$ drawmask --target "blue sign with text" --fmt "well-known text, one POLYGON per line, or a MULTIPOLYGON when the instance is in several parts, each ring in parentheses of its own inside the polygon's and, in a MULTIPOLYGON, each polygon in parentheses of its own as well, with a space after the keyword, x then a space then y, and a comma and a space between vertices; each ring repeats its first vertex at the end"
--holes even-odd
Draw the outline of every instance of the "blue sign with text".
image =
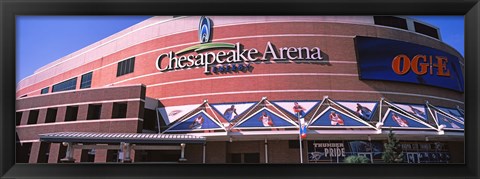
POLYGON ((370 37, 356 36, 355 41, 357 53, 357 58, 360 80, 378 80, 395 81, 412 83, 440 87, 462 92, 464 91, 464 81, 460 64, 458 57, 443 51, 425 46, 401 41, 370 37))

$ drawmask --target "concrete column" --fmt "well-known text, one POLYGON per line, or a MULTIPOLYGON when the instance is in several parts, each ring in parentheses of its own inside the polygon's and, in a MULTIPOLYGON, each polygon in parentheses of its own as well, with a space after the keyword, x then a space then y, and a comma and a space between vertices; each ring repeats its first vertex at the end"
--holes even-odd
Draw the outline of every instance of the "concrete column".
POLYGON ((123 163, 130 163, 132 162, 131 157, 131 145, 128 143, 124 143, 124 156, 123 163))
POLYGON ((128 101, 127 104, 127 112, 126 117, 129 118, 142 118, 143 120, 143 112, 144 102, 138 101, 128 101))
POLYGON ((203 158, 202 159, 202 163, 206 163, 206 145, 204 142, 203 147, 203 156, 202 154, 203 158))
POLYGON ((65 120, 66 113, 67 107, 65 106, 61 106, 63 107, 58 107, 57 110, 56 122, 64 122, 65 120))
MULTIPOLYGON (((132 149, 130 151, 130 158, 132 163, 136 161, 135 160, 136 151, 132 149)), ((133 148, 133 145, 132 146, 133 148)))
POLYGON ((33 142, 32 145, 30 154, 29 163, 37 163, 39 153, 40 149, 40 146, 41 142, 33 142))
POLYGON ((102 105, 102 109, 100 117, 102 119, 110 119, 112 118, 113 104, 114 103, 103 103, 102 105))
POLYGON ((106 163, 107 159, 107 153, 108 149, 95 149, 95 157, 94 162, 97 163, 106 163))
POLYGON ((82 151, 84 150, 80 149, 76 149, 78 150, 74 150, 73 153, 73 157, 75 161, 75 163, 80 163, 81 161, 82 151))
POLYGON ((266 138, 264 143, 265 153, 265 163, 268 163, 268 143, 266 138))
POLYGON ((39 113, 37 121, 37 124, 41 124, 45 123, 47 115, 47 113, 48 109, 44 108, 46 109, 39 109, 39 113))
POLYGON ((180 162, 185 162, 188 160, 184 157, 185 155, 185 150, 186 144, 184 143, 182 143, 180 144, 181 148, 181 155, 179 161, 180 162))
POLYGON ((78 121, 82 120, 86 120, 87 119, 88 111, 88 106, 90 105, 86 104, 84 105, 79 105, 78 109, 77 120, 78 121))
POLYGON ((62 156, 59 156, 60 149, 60 145, 62 144, 58 143, 51 143, 50 146, 49 154, 48 163, 56 163, 58 162, 58 158, 62 156))
POLYGON ((27 125, 30 112, 31 111, 23 111, 22 114, 22 116, 21 120, 20 125, 27 125))

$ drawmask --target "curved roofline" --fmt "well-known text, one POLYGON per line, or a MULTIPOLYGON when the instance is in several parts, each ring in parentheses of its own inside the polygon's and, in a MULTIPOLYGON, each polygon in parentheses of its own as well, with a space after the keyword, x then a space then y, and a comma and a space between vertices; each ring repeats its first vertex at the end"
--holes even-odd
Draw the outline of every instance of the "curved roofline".
MULTIPOLYGON (((188 18, 193 16, 181 16, 172 18, 164 19, 163 16, 155 16, 146 20, 136 24, 126 29, 112 35, 95 43, 83 48, 57 60, 46 65, 38 69, 32 74, 20 80, 17 84, 17 91, 49 78, 55 73, 49 76, 44 79, 32 79, 36 82, 29 83, 25 81, 50 69, 57 67, 62 64, 80 56, 109 44, 123 38, 129 38, 127 37, 141 30, 161 24, 180 19, 188 18)), ((245 24, 250 24, 270 22, 326 22, 343 23, 376 26, 395 29, 413 33, 441 42, 445 45, 454 50, 459 56, 463 57, 456 49, 438 39, 412 31, 394 28, 386 26, 375 25, 372 16, 264 16, 258 17, 254 16, 249 19, 244 20, 242 15, 241 19, 236 19, 232 22, 228 21, 217 20, 217 24, 216 27, 220 27, 245 24)), ((162 37, 196 30, 197 26, 196 22, 189 25, 187 26, 193 26, 181 31, 174 31, 171 33, 157 34, 152 38, 142 39, 142 40, 125 47, 119 50, 114 48, 113 53, 144 42, 162 37)), ((90 59, 83 58, 83 64, 98 59, 90 55, 90 59)), ((73 66, 70 68, 62 69, 67 71, 79 66, 73 66)), ((101 56, 105 56, 112 53, 109 52, 106 52, 101 56)), ((212 19, 218 18, 222 16, 212 16, 212 19)), ((235 18, 240 16, 228 16, 229 18, 233 17, 235 18)), ((55 72, 58 73, 62 73, 65 71, 55 72)))

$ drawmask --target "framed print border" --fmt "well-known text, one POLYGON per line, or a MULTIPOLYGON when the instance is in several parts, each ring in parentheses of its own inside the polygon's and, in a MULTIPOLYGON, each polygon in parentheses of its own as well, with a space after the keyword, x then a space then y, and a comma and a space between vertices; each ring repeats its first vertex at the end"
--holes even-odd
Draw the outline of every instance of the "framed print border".
POLYGON ((113 0, 109 1, 77 0, 62 1, 58 0, 41 0, 37 1, 27 0, 1 0, 0 5, 1 53, 0 68, 0 97, 1 101, 0 120, 0 177, 9 178, 29 178, 38 177, 51 178, 55 177, 68 178, 125 178, 189 178, 193 177, 216 178, 276 177, 281 178, 349 178, 355 177, 378 178, 395 176, 405 178, 430 177, 441 178, 479 178, 479 156, 477 152, 480 148, 478 128, 478 120, 471 120, 465 127, 465 164, 431 164, 425 165, 385 164, 375 165, 324 164, 320 165, 310 164, 245 164, 241 165, 233 164, 80 164, 73 165, 67 164, 15 164, 15 122, 15 97, 15 78, 16 70, 15 53, 16 41, 15 17, 21 15, 465 15, 465 38, 466 80, 465 104, 467 113, 465 117, 471 119, 479 119, 478 102, 479 60, 480 4, 478 0, 468 0, 464 1, 452 0, 360 0, 342 0, 338 1, 330 0, 315 1, 307 0, 273 0, 256 2, 248 0, 235 0, 231 1, 213 0, 198 1, 190 0, 163 1, 143 0, 113 0))

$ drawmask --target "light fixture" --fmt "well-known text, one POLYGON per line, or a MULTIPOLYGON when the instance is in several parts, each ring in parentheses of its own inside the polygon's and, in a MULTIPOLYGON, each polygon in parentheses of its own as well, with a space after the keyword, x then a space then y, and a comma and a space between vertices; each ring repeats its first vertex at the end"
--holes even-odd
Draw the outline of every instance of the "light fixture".
POLYGON ((232 137, 230 137, 229 140, 229 142, 232 142, 232 137))
POLYGON ((428 136, 425 136, 425 141, 427 141, 428 143, 429 139, 428 136))
POLYGON ((369 134, 368 136, 368 140, 370 143, 371 139, 371 136, 369 134))

